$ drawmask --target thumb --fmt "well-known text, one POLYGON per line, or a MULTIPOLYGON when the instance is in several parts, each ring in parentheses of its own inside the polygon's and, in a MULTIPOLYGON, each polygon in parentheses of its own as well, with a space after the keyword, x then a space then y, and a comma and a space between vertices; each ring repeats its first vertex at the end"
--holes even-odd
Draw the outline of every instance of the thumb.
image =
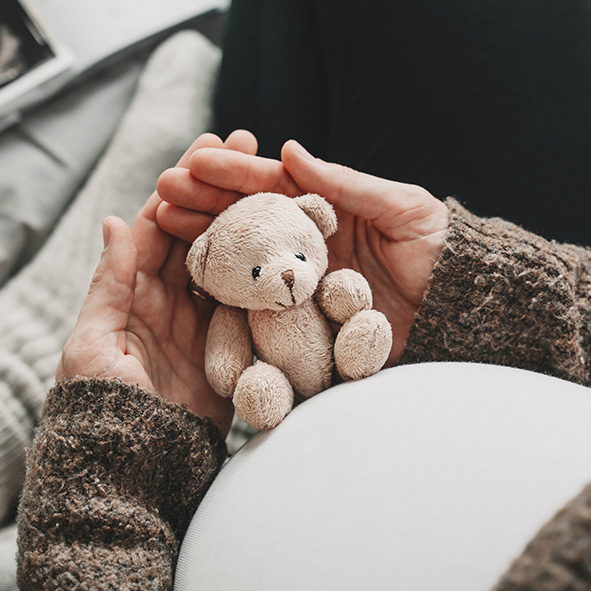
POLYGON ((379 178, 338 164, 326 162, 311 155, 295 140, 290 140, 283 146, 281 156, 284 167, 299 187, 306 192, 318 193, 334 205, 348 213, 373 221, 377 225, 391 225, 397 216, 419 208, 437 208, 441 203, 429 193, 420 187, 379 178))
POLYGON ((112 216, 103 220, 103 234, 105 246, 90 286, 88 294, 81 309, 75 330, 81 331, 92 328, 97 337, 125 328, 133 300, 135 286, 137 266, 137 254, 130 229, 122 219, 112 216))

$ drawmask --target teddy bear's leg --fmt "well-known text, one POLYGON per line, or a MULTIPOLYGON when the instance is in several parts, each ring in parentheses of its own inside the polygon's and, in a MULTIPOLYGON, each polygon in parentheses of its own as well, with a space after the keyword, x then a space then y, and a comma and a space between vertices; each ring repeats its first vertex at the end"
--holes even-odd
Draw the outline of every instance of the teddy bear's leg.
POLYGON ((346 380, 360 379, 377 373, 387 361, 392 345, 392 331, 389 323, 383 314, 375 310, 365 310, 356 314, 342 326, 336 338, 334 349, 335 363, 338 371, 342 378, 346 380))
POLYGON ((287 377, 278 368, 258 360, 254 365, 247 368, 238 380, 233 400, 236 411, 239 417, 246 422, 259 430, 269 430, 278 425, 290 411, 293 405, 294 397, 293 389, 287 377))
POLYGON ((233 396, 237 382, 244 370, 252 364, 253 360, 252 338, 245 310, 223 305, 219 305, 212 316, 208 330, 205 349, 205 371, 208 382, 216 393, 222 397, 229 398, 233 396))

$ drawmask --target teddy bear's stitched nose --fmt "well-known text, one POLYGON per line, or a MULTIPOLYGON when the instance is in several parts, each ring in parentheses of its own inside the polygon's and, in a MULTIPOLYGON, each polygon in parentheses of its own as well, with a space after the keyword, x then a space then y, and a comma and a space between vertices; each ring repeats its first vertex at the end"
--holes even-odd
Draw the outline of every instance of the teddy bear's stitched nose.
POLYGON ((281 276, 283 280, 287 286, 290 290, 293 288, 295 281, 295 276, 293 270, 287 270, 282 273, 281 276))

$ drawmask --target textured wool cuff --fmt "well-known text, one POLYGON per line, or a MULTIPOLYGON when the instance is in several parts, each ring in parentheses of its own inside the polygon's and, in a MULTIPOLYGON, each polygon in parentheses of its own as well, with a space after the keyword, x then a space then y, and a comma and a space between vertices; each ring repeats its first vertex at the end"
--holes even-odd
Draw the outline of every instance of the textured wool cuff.
POLYGON ((197 507, 226 457, 226 448, 220 434, 211 422, 146 390, 115 380, 79 379, 59 383, 48 395, 33 446, 28 455, 28 468, 18 516, 19 534, 19 584, 22 589, 56 588, 67 589, 92 581, 92 589, 130 588, 147 589, 146 582, 157 579, 164 589, 170 585, 180 542, 197 507))
POLYGON ((589 383, 589 314, 588 289, 591 252, 584 248, 547 241, 515 225, 496 218, 485 219, 474 216, 452 199, 447 199, 450 225, 443 251, 435 266, 429 286, 408 339, 402 363, 428 361, 471 361, 513 366, 546 373, 585 384, 589 383))

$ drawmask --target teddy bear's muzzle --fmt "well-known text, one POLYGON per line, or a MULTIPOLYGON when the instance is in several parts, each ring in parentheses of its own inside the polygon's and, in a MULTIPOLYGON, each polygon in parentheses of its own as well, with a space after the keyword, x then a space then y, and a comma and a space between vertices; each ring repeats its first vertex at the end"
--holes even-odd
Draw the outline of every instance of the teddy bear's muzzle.
POLYGON ((250 309, 270 309, 278 311, 300 305, 312 296, 318 284, 318 277, 315 268, 310 265, 306 266, 302 263, 302 268, 289 266, 284 264, 267 264, 256 283, 257 293, 261 306, 252 305, 250 309))
POLYGON ((294 271, 290 269, 291 270, 284 271, 281 275, 282 278, 285 283, 290 290, 291 291, 295 283, 295 278, 294 271))
POLYGON ((293 293, 293 288, 295 284, 295 275, 293 270, 291 269, 282 272, 281 277, 285 284, 289 290, 289 291, 293 306, 297 302, 293 293))

